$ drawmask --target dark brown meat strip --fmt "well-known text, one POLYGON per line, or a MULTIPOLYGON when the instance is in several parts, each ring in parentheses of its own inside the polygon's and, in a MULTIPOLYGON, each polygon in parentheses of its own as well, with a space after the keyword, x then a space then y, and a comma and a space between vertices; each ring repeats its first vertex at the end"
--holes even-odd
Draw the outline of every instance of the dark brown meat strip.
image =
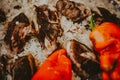
POLYGON ((7 72, 6 68, 7 62, 7 57, 5 55, 1 55, 0 58, 0 80, 6 80, 6 76, 7 72))
POLYGON ((62 32, 62 28, 61 28, 57 12, 56 11, 52 11, 47 7, 49 6, 44 5, 39 7, 36 6, 37 20, 38 25, 39 23, 39 30, 37 36, 43 48, 45 48, 45 38, 47 38, 50 42, 51 44, 55 44, 56 46, 56 41, 58 36, 60 36, 62 32))
POLYGON ((32 77, 36 70, 35 62, 34 59, 30 53, 28 56, 24 56, 17 59, 15 63, 13 65, 11 70, 12 74, 13 80, 31 80, 32 77))
POLYGON ((58 3, 57 1, 56 7, 58 11, 59 12, 64 16, 69 19, 70 19, 74 22, 79 22, 86 18, 86 17, 90 15, 90 10, 86 8, 83 4, 72 2, 74 1, 64 0, 58 0, 58 3))
POLYGON ((100 66, 97 60, 94 58, 92 57, 96 57, 95 56, 91 50, 85 45, 79 42, 74 40, 69 40, 71 41, 68 41, 66 46, 68 46, 66 48, 68 56, 69 56, 72 61, 73 65, 73 69, 77 75, 79 75, 82 79, 83 80, 95 75, 99 73, 100 73, 101 69, 100 70, 100 66), (86 54, 87 52, 87 56, 86 54))
POLYGON ((5 13, 1 8, 0 11, 0 22, 2 22, 6 21, 6 17, 5 13))
POLYGON ((94 22, 95 26, 99 26, 101 23, 106 22, 111 22, 115 23, 120 26, 120 18, 119 18, 114 14, 111 13, 111 12, 104 8, 100 7, 98 7, 98 9, 100 12, 100 13, 99 15, 96 11, 92 11, 92 12, 94 15, 94 22))
POLYGON ((21 13, 13 19, 8 25, 8 29, 6 35, 4 39, 5 42, 10 45, 10 49, 16 53, 18 53, 22 51, 23 49, 23 47, 25 44, 30 38, 30 34, 33 34, 34 32, 34 27, 33 29, 34 24, 29 22, 28 18, 27 17, 24 13, 21 13))

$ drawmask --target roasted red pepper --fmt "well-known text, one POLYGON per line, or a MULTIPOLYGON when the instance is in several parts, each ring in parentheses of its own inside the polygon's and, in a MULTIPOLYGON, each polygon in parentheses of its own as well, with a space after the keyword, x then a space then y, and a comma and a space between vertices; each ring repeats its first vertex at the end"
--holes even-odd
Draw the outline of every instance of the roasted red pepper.
POLYGON ((90 37, 90 38, 94 45, 94 48, 98 51, 105 48, 106 47, 113 44, 113 45, 117 43, 118 41, 119 43, 120 37, 120 29, 116 24, 109 22, 105 22, 100 25, 101 26, 95 27, 95 29, 91 32, 90 37))
POLYGON ((71 80, 72 78, 72 69, 71 62, 66 56, 66 50, 62 49, 60 50, 55 51, 51 56, 48 57, 48 58, 40 67, 33 77, 32 80, 71 80))
POLYGON ((105 22, 100 25, 101 26, 95 27, 95 29, 91 32, 90 37, 90 38, 94 46, 94 49, 98 52, 100 53, 100 65, 103 70, 102 75, 102 79, 105 80, 120 80, 120 27, 117 25, 113 23, 109 22, 105 22))

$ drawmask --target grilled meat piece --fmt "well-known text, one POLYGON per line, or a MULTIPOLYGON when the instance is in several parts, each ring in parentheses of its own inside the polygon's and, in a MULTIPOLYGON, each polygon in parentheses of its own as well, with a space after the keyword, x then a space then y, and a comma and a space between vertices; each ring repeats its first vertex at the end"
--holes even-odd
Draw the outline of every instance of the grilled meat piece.
POLYGON ((32 55, 30 53, 28 56, 24 56, 17 59, 16 61, 12 66, 11 70, 13 79, 11 80, 31 80, 31 78, 35 72, 36 71, 36 67, 34 59, 32 55))
POLYGON ((0 58, 0 80, 6 80, 6 72, 7 74, 6 69, 7 61, 7 57, 3 55, 1 55, 0 58))
POLYGON ((98 26, 103 22, 104 18, 105 17, 101 17, 103 16, 99 14, 95 11, 93 11, 91 12, 95 15, 93 15, 94 25, 97 26, 98 26))
POLYGON ((13 19, 8 25, 8 28, 7 33, 4 39, 5 42, 10 45, 10 49, 15 52, 18 53, 23 50, 23 46, 25 45, 26 41, 28 41, 30 38, 30 34, 33 34, 34 32, 34 24, 29 22, 28 18, 27 17, 24 13, 21 13, 13 19))
POLYGON ((98 7, 99 10, 102 15, 103 19, 104 18, 103 22, 111 22, 115 23, 120 26, 120 19, 119 17, 118 19, 116 15, 111 13, 111 12, 104 8, 98 7))
POLYGON ((74 40, 71 40, 66 43, 66 48, 68 56, 69 56, 73 63, 73 69, 76 73, 78 75, 83 79, 86 79, 90 77, 90 76, 94 76, 96 74, 100 73, 101 69, 100 70, 100 66, 97 60, 96 61, 96 57, 90 49, 85 45, 79 42, 74 40))
POLYGON ((47 47, 45 45, 45 38, 49 41, 51 45, 56 45, 56 43, 57 37, 61 35, 62 31, 62 29, 60 25, 60 21, 58 17, 59 17, 56 11, 51 11, 48 7, 49 6, 45 5, 39 7, 35 6, 36 8, 37 18, 37 22, 39 26, 38 27, 39 30, 37 32, 37 36, 43 48, 47 47))
POLYGON ((0 22, 4 22, 6 19, 6 17, 4 12, 1 8, 0 11, 0 22))
POLYGON ((64 0, 58 0, 58 3, 57 1, 56 7, 58 11, 59 12, 64 16, 68 18, 69 19, 70 19, 74 22, 79 22, 84 19, 88 16, 90 15, 90 10, 82 4, 73 2, 74 1, 64 0))
POLYGON ((95 11, 92 11, 92 12, 94 15, 94 22, 95 26, 99 26, 101 23, 106 22, 111 22, 115 23, 120 26, 120 19, 114 14, 113 14, 106 9, 101 7, 98 7, 98 9, 100 12, 100 14, 95 11))

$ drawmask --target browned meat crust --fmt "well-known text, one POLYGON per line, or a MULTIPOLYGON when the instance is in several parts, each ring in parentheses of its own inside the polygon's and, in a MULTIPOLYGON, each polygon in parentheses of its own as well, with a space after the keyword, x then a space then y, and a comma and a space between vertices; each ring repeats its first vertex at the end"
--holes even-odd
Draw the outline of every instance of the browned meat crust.
POLYGON ((100 66, 97 60, 94 58, 92 57, 96 57, 95 56, 91 50, 85 45, 79 42, 74 40, 70 40, 67 45, 67 53, 70 58, 72 61, 73 65, 73 69, 77 75, 79 75, 82 79, 83 80, 93 76, 99 73, 100 73, 101 69, 100 70, 100 66))
POLYGON ((111 12, 104 8, 100 7, 98 7, 99 12, 100 10, 101 15, 96 12, 97 11, 92 11, 92 12, 94 15, 94 22, 95 26, 97 26, 104 22, 111 22, 115 23, 120 26, 120 21, 119 17, 118 19, 116 15, 111 13, 111 12))
POLYGON ((2 55, 1 57, 0 55, 0 80, 6 80, 6 72, 7 74, 6 69, 6 65, 7 63, 6 56, 2 55))
POLYGON ((79 22, 86 18, 86 17, 90 15, 90 10, 86 8, 83 4, 72 2, 74 1, 64 0, 59 0, 56 5, 57 10, 64 16, 69 19, 70 19, 74 22, 79 22))
POLYGON ((39 26, 37 27, 39 27, 39 31, 37 31, 37 36, 43 48, 45 48, 45 43, 44 45, 45 39, 46 37, 50 42, 52 44, 56 44, 57 37, 61 35, 62 31, 62 29, 59 21, 60 21, 58 17, 59 17, 56 11, 52 11, 47 7, 49 6, 44 5, 39 7, 36 6, 37 20, 37 22, 39 26))
POLYGON ((12 72, 12 75, 13 79, 11 80, 31 80, 32 77, 36 70, 35 62, 33 57, 31 56, 33 55, 27 55, 29 56, 24 56, 17 59, 19 60, 15 60, 17 61, 13 64, 11 72, 12 72))
POLYGON ((29 35, 35 31, 33 29, 35 28, 33 27, 34 25, 32 22, 31 25, 27 17, 24 13, 21 13, 13 19, 8 25, 8 28, 7 33, 4 39, 4 41, 8 44, 9 44, 11 50, 17 53, 18 53, 23 50, 23 46, 25 45, 26 41, 27 41, 31 38, 30 37, 29 35))
POLYGON ((6 16, 4 11, 1 9, 0 10, 0 22, 4 22, 6 20, 6 16))

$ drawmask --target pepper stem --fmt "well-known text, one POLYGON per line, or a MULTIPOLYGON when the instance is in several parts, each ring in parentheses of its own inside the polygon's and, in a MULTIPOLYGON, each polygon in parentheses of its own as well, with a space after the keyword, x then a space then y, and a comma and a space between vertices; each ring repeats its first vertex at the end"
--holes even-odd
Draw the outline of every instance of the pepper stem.
POLYGON ((94 21, 94 17, 92 13, 90 20, 90 26, 92 30, 95 28, 94 21))

